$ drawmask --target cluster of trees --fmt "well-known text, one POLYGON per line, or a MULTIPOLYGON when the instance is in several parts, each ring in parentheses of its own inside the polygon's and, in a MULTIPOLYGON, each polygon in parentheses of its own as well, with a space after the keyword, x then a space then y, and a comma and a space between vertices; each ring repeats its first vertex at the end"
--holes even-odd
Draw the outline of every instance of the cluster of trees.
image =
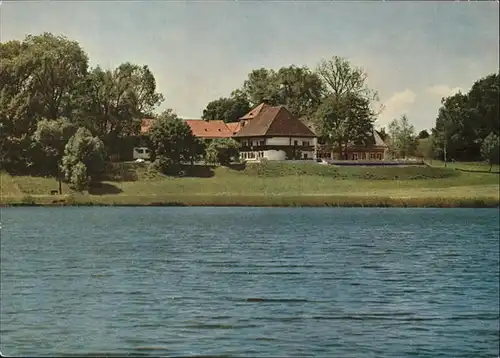
POLYGON ((333 145, 343 154, 346 149, 348 143, 364 141, 373 128, 373 123, 381 107, 375 110, 374 106, 379 99, 377 92, 368 88, 366 83, 367 75, 363 69, 352 66, 348 60, 341 57, 335 56, 328 60, 322 60, 313 71, 306 66, 299 67, 295 66, 283 67, 277 70, 262 68, 251 71, 240 89, 235 89, 228 98, 220 98, 209 103, 203 113, 203 119, 208 120, 221 119, 227 122, 233 122, 248 112, 250 108, 262 103, 266 103, 270 105, 284 105, 296 116, 312 125, 321 138, 322 142, 333 145))
POLYGON ((498 163, 498 146, 500 127, 500 75, 496 72, 476 81, 467 93, 459 93, 442 99, 435 126, 432 131, 432 137, 436 154, 440 158, 461 161, 468 161, 487 160, 491 163, 498 163), (496 144, 497 151, 487 149, 494 148, 496 144))
POLYGON ((88 56, 77 42, 48 33, 37 36, 28 36, 22 41, 11 41, 0 44, 0 84, 0 129, 1 133, 0 150, 2 167, 12 171, 51 175, 64 174, 65 178, 76 187, 88 184, 101 170, 104 159, 117 152, 122 140, 139 133, 141 118, 151 114, 163 100, 163 96, 156 92, 155 78, 147 66, 124 63, 113 70, 104 70, 100 67, 90 68, 88 56))
POLYGON ((435 126, 430 133, 424 130, 416 134, 414 126, 409 123, 408 118, 404 115, 399 119, 394 120, 388 125, 387 141, 390 147, 390 154, 395 157, 417 156, 429 159, 440 159, 446 162, 451 160, 460 161, 487 161, 491 165, 500 163, 500 139, 499 135, 500 129, 500 79, 499 74, 491 74, 476 81, 468 93, 464 94, 460 92, 456 94, 442 99, 435 126))

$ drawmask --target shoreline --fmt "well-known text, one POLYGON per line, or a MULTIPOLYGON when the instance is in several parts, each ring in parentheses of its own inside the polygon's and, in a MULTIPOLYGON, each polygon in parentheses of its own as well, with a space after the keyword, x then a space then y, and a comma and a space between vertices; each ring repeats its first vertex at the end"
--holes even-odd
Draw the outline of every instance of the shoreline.
POLYGON ((148 196, 66 196, 54 197, 42 196, 34 197, 26 196, 21 198, 17 197, 1 198, 0 207, 94 207, 178 207, 309 207, 376 207, 385 208, 389 207, 438 208, 500 208, 500 198, 490 197, 409 197, 356 196, 313 195, 293 196, 248 196, 236 195, 232 196, 226 195, 171 195, 162 197, 148 196))

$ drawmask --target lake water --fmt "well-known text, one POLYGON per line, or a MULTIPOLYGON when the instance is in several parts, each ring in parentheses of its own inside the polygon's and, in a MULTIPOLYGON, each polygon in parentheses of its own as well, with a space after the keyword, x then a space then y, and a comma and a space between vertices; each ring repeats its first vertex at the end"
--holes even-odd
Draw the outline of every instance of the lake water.
POLYGON ((499 211, 494 209, 453 209, 251 208, 1 208, 1 303, 0 352, 15 356, 53 356, 111 354, 115 355, 297 357, 306 356, 329 357, 498 357, 499 342, 499 211))

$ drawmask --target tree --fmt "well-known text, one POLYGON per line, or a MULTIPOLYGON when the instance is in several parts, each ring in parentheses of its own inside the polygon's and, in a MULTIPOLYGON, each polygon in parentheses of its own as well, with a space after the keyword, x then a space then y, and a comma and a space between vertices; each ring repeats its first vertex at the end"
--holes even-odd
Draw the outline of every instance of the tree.
POLYGON ((257 105, 263 102, 272 105, 283 105, 287 107, 289 111, 300 118, 313 115, 319 106, 324 96, 325 89, 321 78, 315 73, 305 66, 299 67, 293 65, 288 67, 282 67, 278 71, 262 68, 251 72, 244 83, 242 92, 253 106, 257 105))
POLYGON ((406 115, 404 115, 399 119, 394 119, 389 125, 389 135, 391 139, 389 145, 390 151, 392 155, 398 158, 406 158, 409 156, 414 155, 417 148, 417 142, 415 136, 415 131, 414 126, 410 124, 406 115))
POLYGON ((430 135, 428 131, 424 129, 425 130, 421 130, 417 136, 417 139, 424 139, 429 138, 430 135))
POLYGON ((60 166, 66 143, 75 133, 77 129, 75 124, 66 119, 49 120, 43 119, 37 123, 37 128, 32 138, 35 143, 38 143, 43 151, 43 162, 49 173, 57 175, 59 166, 60 166))
POLYGON ((417 139, 416 154, 418 157, 427 160, 431 160, 434 158, 435 154, 434 142, 432 136, 428 136, 430 137, 419 139, 417 139))
POLYGON ((500 76, 498 73, 494 73, 477 80, 472 87, 468 94, 468 106, 470 110, 470 119, 474 128, 475 137, 480 141, 484 140, 489 135, 493 133, 499 136, 500 132, 500 76))
POLYGON ((229 165, 232 160, 239 158, 239 150, 240 146, 238 142, 230 138, 219 138, 217 139, 213 139, 208 146, 206 152, 206 161, 211 164, 229 165))
POLYGON ((452 96, 441 99, 442 105, 439 110, 438 115, 433 133, 435 144, 438 151, 438 156, 442 158, 446 161, 450 158, 458 160, 474 160, 479 157, 480 149, 480 145, 474 133, 473 123, 470 116, 471 114, 468 104, 468 97, 460 92, 452 96))
POLYGON ((103 143, 98 137, 94 137, 88 129, 84 128, 79 128, 73 136, 69 140, 65 147, 64 155, 61 168, 65 176, 67 182, 75 189, 81 191, 87 188, 96 178, 102 172, 104 161, 105 152, 103 143))
POLYGON ((499 135, 500 129, 500 79, 499 74, 491 74, 476 81, 468 93, 459 93, 442 99, 441 104, 433 131, 440 158, 449 157, 457 160, 472 161, 481 159, 481 143, 491 133, 499 135))
POLYGON ((203 111, 202 119, 206 120, 222 120, 227 123, 239 121, 239 117, 240 118, 250 111, 250 105, 246 98, 239 96, 241 97, 224 98, 222 97, 209 103, 203 111))
POLYGON ((26 79, 24 91, 28 92, 33 111, 37 113, 39 118, 46 118, 50 120, 55 120, 61 117, 71 117, 74 101, 78 94, 78 84, 86 77, 88 65, 88 58, 86 54, 76 41, 71 41, 62 36, 55 36, 49 33, 45 33, 39 36, 28 35, 24 41, 25 49, 16 61, 18 68, 29 69, 29 73, 26 79))
POLYGON ((352 93, 348 93, 339 96, 334 94, 324 100, 316 113, 315 124, 320 136, 325 139, 326 143, 336 146, 342 159, 347 156, 347 147, 357 142, 366 142, 373 129, 373 123, 374 117, 373 113, 369 107, 369 101, 365 98, 352 93))
POLYGON ((79 122, 104 139, 108 147, 112 147, 118 138, 137 135, 140 129, 140 124, 143 117, 151 116, 153 111, 163 100, 163 96, 156 92, 156 80, 147 66, 139 66, 128 63, 124 63, 113 70, 103 70, 99 67, 94 68, 89 74, 86 80, 85 87, 86 96, 81 104, 82 110, 79 114, 79 122))
POLYGON ((327 92, 338 97, 348 94, 353 94, 366 100, 370 103, 379 100, 378 93, 375 91, 368 88, 366 83, 368 75, 362 68, 352 66, 348 60, 342 57, 334 56, 330 60, 321 60, 315 71, 324 82, 327 88, 327 92))
POLYGON ((277 103, 287 107, 290 112, 300 118, 307 117, 313 114, 318 108, 324 96, 324 88, 322 80, 317 74, 312 72, 306 67, 289 66, 280 68, 276 74, 276 79, 279 84, 277 103))
POLYGON ((258 105, 263 102, 273 106, 278 104, 279 85, 275 71, 264 68, 260 68, 249 73, 247 80, 244 81, 242 91, 252 106, 258 105))
POLYGON ((63 117, 71 118, 76 100, 79 95, 79 84, 86 75, 88 60, 87 56, 78 43, 59 36, 54 36, 48 32, 38 36, 28 36, 22 41, 10 41, 6 43, 0 43, 0 81, 2 85, 0 89, 0 123, 2 127, 2 159, 6 165, 15 170, 24 170, 33 168, 33 163, 36 159, 37 150, 33 148, 31 138, 37 127, 37 122, 43 118, 54 120, 63 117))
POLYGON ((199 139, 194 136, 188 124, 177 116, 173 111, 169 109, 160 114, 153 123, 149 134, 151 143, 152 158, 156 163, 158 169, 167 174, 178 174, 183 163, 188 162, 193 163, 193 158, 197 155, 201 155, 200 151, 203 147, 199 139))
POLYGON ((491 132, 484 140, 481 147, 481 152, 482 158, 490 164, 489 172, 490 170, 491 172, 493 164, 499 164, 500 160, 500 138, 496 133, 491 132))

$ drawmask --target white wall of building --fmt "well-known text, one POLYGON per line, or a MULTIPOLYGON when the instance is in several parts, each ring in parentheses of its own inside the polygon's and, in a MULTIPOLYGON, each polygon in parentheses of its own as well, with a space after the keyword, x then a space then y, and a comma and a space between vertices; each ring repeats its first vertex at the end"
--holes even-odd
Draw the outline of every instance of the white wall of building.
MULTIPOLYGON (((240 159, 251 162, 257 162, 262 159, 266 159, 272 161, 282 161, 287 160, 286 152, 282 150, 265 150, 261 151, 246 151, 240 153, 240 159)), ((315 159, 315 151, 301 151, 302 159, 315 159)))

